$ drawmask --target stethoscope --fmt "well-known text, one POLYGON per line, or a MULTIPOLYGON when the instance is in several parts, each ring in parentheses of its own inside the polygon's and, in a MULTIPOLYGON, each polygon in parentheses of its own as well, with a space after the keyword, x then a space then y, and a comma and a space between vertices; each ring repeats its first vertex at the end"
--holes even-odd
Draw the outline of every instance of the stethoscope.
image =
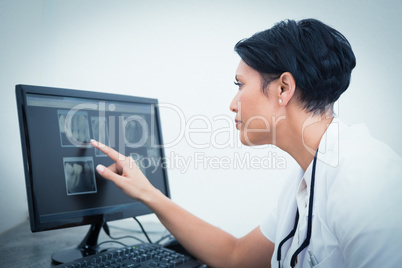
MULTIPOLYGON (((314 194, 315 176, 316 164, 317 160, 318 148, 314 157, 312 169, 310 192, 309 205, 308 212, 307 235, 305 240, 300 246, 294 253, 291 258, 290 264, 292 268, 295 267, 298 254, 302 251, 309 245, 311 237, 312 229, 312 222, 313 204, 314 194)), ((291 231, 279 244, 277 253, 278 267, 280 268, 281 254, 281 248, 285 242, 294 236, 296 231, 299 219, 299 213, 298 209, 297 209, 294 227, 291 231)))

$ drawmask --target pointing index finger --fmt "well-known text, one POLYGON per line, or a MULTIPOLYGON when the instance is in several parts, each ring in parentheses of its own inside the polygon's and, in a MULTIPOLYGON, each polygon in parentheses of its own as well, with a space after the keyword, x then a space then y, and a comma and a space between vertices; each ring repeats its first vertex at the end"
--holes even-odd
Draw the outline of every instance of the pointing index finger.
POLYGON ((118 162, 125 159, 126 157, 110 147, 101 143, 101 142, 91 139, 91 145, 98 149, 104 153, 113 160, 113 161, 118 162))

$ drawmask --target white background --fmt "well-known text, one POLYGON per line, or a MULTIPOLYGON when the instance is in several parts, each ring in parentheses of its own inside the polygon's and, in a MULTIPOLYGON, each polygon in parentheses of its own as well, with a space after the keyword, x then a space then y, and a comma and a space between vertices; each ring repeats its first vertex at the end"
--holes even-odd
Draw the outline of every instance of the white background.
POLYGON ((243 235, 259 224, 274 205, 281 183, 281 179, 296 164, 284 153, 272 148, 246 148, 240 145, 233 124, 234 115, 227 109, 237 89, 233 84, 234 75, 239 59, 233 49, 236 42, 257 32, 272 27, 274 23, 287 18, 297 20, 310 17, 319 19, 343 33, 351 43, 357 58, 357 66, 353 73, 351 86, 336 106, 338 115, 348 124, 364 122, 375 137, 385 142, 401 155, 402 141, 400 90, 402 33, 401 1, 320 1, 316 0, 268 1, 174 1, 26 0, 0 0, 0 139, 1 145, 0 178, 0 233, 27 219, 27 204, 14 88, 16 84, 28 84, 116 93, 157 98, 162 103, 173 105, 186 117, 183 121, 173 109, 160 109, 165 142, 176 142, 166 150, 167 157, 172 156, 169 174, 173 200, 204 219, 237 236, 243 235), (263 160, 266 166, 235 166, 235 158, 263 160), (208 158, 232 160, 231 164, 221 167, 205 162, 208 158), (174 156, 191 162, 187 170, 174 161, 174 156), (191 134, 193 128, 203 128, 205 133, 191 134), (194 144, 207 144, 206 148, 194 148, 194 144), (183 127, 187 135, 181 135, 183 127), (222 148, 213 145, 220 144, 222 148))

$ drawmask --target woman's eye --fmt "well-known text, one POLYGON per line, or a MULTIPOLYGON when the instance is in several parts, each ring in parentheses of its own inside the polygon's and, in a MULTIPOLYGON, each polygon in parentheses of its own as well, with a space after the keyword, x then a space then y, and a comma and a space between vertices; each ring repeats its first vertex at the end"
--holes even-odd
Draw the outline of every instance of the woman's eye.
POLYGON ((234 84, 240 88, 241 88, 242 84, 238 82, 235 81, 234 84))

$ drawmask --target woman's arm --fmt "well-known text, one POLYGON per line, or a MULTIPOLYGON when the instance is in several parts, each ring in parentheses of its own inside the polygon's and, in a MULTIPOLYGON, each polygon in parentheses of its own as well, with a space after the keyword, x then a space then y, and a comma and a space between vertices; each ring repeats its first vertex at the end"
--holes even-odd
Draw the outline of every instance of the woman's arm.
POLYGON ((108 167, 98 165, 97 170, 103 177, 112 181, 126 194, 132 198, 141 201, 153 211, 164 225, 171 233, 186 249, 203 262, 213 267, 269 267, 274 248, 274 244, 265 238, 258 227, 242 238, 238 239, 224 231, 200 219, 177 205, 164 195, 151 184, 140 170, 132 158, 123 156, 111 148, 95 141, 91 141, 92 145, 102 151, 112 159, 115 163, 108 167))

